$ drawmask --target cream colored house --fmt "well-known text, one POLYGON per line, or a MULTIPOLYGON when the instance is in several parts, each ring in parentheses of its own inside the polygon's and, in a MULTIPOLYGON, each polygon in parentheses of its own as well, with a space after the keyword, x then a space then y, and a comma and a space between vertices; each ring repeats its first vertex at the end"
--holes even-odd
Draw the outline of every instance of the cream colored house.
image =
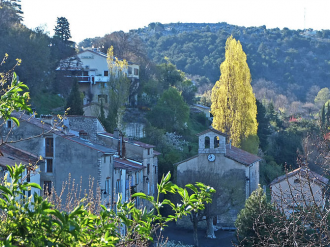
MULTIPOLYGON (((66 76, 77 78, 79 83, 79 89, 84 95, 84 111, 86 111, 90 114, 95 113, 92 106, 96 104, 97 105, 101 103, 102 100, 105 105, 109 102, 109 91, 107 87, 107 83, 110 79, 110 74, 107 61, 107 54, 101 52, 96 48, 88 48, 83 51, 76 55, 78 56, 69 58, 62 60, 60 65, 57 70, 66 71, 72 72, 66 76)), ((130 83, 138 86, 139 74, 139 65, 128 62, 128 67, 124 72, 131 81, 130 83)), ((129 100, 131 102, 136 102, 136 97, 138 97, 134 94, 129 97, 134 98, 129 100)))
MULTIPOLYGON (((199 134, 199 144, 198 155, 195 156, 176 164, 176 172, 177 184, 180 186, 190 183, 200 182, 214 187, 217 191, 213 198, 211 213, 214 218, 214 223, 222 227, 234 227, 234 223, 240 210, 244 207, 245 201, 258 186, 259 182, 259 162, 261 158, 231 145, 226 143, 226 137, 224 133, 211 128, 199 134)), ((185 227, 190 227, 191 225, 189 218, 178 221, 178 225, 185 227)))
POLYGON ((317 205, 318 207, 323 208, 325 203, 325 197, 324 188, 328 183, 328 179, 312 171, 306 167, 301 167, 275 179, 270 185, 272 200, 273 204, 274 203, 288 215, 301 207, 303 208, 307 206, 317 205))

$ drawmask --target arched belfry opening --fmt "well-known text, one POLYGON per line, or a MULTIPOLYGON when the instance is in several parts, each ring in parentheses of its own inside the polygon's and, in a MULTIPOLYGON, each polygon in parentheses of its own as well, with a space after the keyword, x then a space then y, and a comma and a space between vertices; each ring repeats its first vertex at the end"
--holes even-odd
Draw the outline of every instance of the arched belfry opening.
POLYGON ((219 146, 219 140, 220 140, 219 136, 215 136, 214 139, 214 148, 218 148, 219 146))
POLYGON ((205 138, 205 148, 208 148, 209 150, 210 146, 210 138, 211 137, 207 136, 205 138))

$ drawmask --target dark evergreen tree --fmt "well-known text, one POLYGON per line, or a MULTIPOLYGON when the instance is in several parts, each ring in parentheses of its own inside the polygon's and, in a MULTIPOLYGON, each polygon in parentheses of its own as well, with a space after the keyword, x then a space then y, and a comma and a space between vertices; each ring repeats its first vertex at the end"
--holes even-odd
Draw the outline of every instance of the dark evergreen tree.
POLYGON ((58 17, 57 20, 57 25, 56 25, 54 30, 55 32, 55 37, 57 37, 61 40, 65 42, 66 42, 71 38, 70 27, 69 29, 69 24, 68 20, 64 17, 58 17))
POLYGON ((68 111, 69 115, 82 115, 84 114, 83 107, 83 100, 79 91, 78 87, 78 83, 79 82, 75 81, 67 101, 66 109, 69 108, 71 109, 68 111))
POLYGON ((320 118, 320 122, 321 128, 325 128, 326 124, 326 120, 325 117, 326 119, 325 114, 325 106, 324 104, 321 110, 320 118))
POLYGON ((20 0, 0 0, 0 21, 1 25, 0 30, 5 27, 9 25, 7 24, 17 23, 21 22, 23 19, 22 15, 23 13, 21 9, 21 7, 20 0))
POLYGON ((260 144, 260 148, 264 151, 266 150, 267 142, 267 138, 270 133, 270 126, 269 119, 266 115, 266 109, 260 101, 256 100, 257 110, 257 115, 258 129, 257 134, 259 138, 260 144))

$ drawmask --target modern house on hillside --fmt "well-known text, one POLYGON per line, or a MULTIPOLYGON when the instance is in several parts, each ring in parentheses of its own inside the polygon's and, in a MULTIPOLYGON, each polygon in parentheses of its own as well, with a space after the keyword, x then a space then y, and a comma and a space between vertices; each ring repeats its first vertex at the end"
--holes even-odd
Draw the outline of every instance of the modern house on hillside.
MULTIPOLYGON (((84 99, 85 111, 91 111, 90 106, 94 104, 100 104, 102 100, 104 104, 107 104, 109 100, 109 95, 107 85, 107 83, 110 79, 110 74, 107 61, 107 54, 101 52, 96 48, 86 48, 85 50, 79 53, 74 57, 67 58, 61 61, 60 65, 57 69, 57 71, 67 71, 66 76, 76 78, 79 83, 79 89, 84 95, 84 99)), ((137 89, 139 81, 139 66, 128 61, 128 67, 124 72, 131 81, 131 89, 129 102, 131 104, 135 104, 137 97, 135 90, 137 89)), ((89 113, 84 115, 90 115, 89 113)))

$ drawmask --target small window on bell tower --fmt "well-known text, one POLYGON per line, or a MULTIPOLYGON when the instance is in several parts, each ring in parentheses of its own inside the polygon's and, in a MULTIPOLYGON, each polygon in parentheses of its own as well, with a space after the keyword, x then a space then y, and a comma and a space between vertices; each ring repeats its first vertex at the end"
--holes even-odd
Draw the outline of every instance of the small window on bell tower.
POLYGON ((214 138, 214 148, 218 148, 219 146, 219 138, 220 137, 216 136, 214 138))
POLYGON ((207 135, 205 138, 205 148, 210 148, 210 139, 207 135))

